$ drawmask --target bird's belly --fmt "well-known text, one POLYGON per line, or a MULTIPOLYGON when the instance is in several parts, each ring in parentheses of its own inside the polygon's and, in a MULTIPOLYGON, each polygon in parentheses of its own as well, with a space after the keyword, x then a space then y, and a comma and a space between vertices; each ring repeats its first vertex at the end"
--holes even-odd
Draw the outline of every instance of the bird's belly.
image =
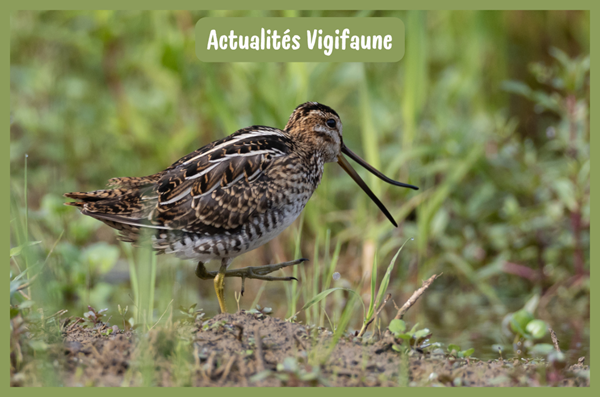
MULTIPOLYGON (((265 228, 261 235, 256 234, 254 238, 250 238, 249 241, 248 247, 234 255, 238 255, 250 251, 259 247, 265 244, 274 238, 278 235, 290 225, 294 222, 301 213, 302 209, 298 211, 291 211, 280 215, 280 221, 275 225, 269 228, 265 228)), ((260 222, 254 222, 255 230, 260 226, 260 222)))
POLYGON ((165 253, 174 253, 178 257, 184 259, 191 259, 204 262, 217 259, 232 258, 262 246, 277 236, 292 223, 299 216, 308 200, 308 196, 305 200, 298 200, 293 205, 271 209, 250 219, 248 223, 241 226, 234 231, 214 235, 185 233, 167 243, 159 241, 165 253))

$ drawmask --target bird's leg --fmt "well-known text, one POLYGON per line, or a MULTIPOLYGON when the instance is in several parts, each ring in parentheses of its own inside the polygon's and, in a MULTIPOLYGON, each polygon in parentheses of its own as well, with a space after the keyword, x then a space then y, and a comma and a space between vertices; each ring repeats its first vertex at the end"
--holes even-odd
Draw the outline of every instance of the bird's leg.
POLYGON ((204 280, 210 279, 214 279, 214 275, 209 274, 206 269, 203 262, 198 262, 197 268, 195 272, 196 276, 204 280))
MULTIPOLYGON (((217 280, 220 276, 220 274, 224 281, 224 277, 238 277, 242 278, 242 288, 241 292, 243 295, 244 289, 244 283, 246 278, 251 279, 256 279, 270 281, 283 281, 298 280, 293 277, 281 277, 267 276, 271 273, 283 268, 296 265, 309 260, 301 257, 301 259, 275 264, 253 267, 248 267, 226 271, 225 270, 229 264, 228 262, 226 267, 221 266, 219 271, 206 271, 203 263, 199 262, 196 271, 197 276, 202 279, 215 279, 215 288, 217 288, 217 280)), ((217 295, 219 295, 219 291, 217 289, 217 295)), ((223 311, 223 306, 221 308, 223 311)))
POLYGON ((226 275, 227 269, 232 260, 231 258, 222 258, 221 265, 214 279, 214 285, 218 300, 221 312, 223 313, 227 313, 227 310, 224 297, 224 283, 226 275))

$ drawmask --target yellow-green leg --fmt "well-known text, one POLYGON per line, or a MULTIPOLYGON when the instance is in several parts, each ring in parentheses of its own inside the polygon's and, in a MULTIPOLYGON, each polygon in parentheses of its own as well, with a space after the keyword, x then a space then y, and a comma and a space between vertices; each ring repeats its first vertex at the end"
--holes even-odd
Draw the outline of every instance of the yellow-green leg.
POLYGON ((224 293, 224 289, 225 275, 228 267, 232 260, 228 258, 222 258, 221 265, 217 274, 214 280, 214 285, 218 300, 221 312, 223 313, 227 313, 227 310, 225 302, 224 293))
POLYGON ((214 285, 218 300, 221 312, 226 314, 227 310, 224 298, 224 287, 225 275, 226 267, 221 266, 217 275, 214 279, 214 285))
POLYGON ((198 263, 195 273, 198 277, 205 280, 210 279, 214 279, 214 284, 220 308, 223 313, 227 312, 224 296, 224 282, 226 277, 238 277, 242 279, 242 288, 241 293, 243 296, 244 290, 244 283, 246 278, 263 280, 268 281, 284 281, 297 280, 296 278, 288 276, 286 277, 276 277, 266 275, 275 271, 289 266, 293 266, 308 261, 304 258, 296 260, 277 264, 254 267, 249 267, 226 271, 233 258, 224 258, 218 271, 207 271, 202 261, 198 263))

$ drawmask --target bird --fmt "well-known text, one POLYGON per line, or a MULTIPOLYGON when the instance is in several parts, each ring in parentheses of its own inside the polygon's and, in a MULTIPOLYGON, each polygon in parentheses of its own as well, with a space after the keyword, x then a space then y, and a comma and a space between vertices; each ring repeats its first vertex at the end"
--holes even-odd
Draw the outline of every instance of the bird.
POLYGON ((343 142, 343 125, 337 112, 328 106, 317 102, 306 102, 296 107, 283 129, 259 125, 243 128, 224 138, 213 142, 181 158, 163 171, 143 177, 121 177, 109 179, 107 189, 84 192, 64 193, 65 197, 78 200, 64 204, 78 207, 83 214, 103 222, 118 231, 120 240, 137 245, 147 241, 158 254, 174 254, 179 258, 197 261, 196 275, 202 279, 213 279, 220 310, 227 313, 224 297, 224 282, 226 277, 241 277, 243 286, 246 278, 271 281, 282 280, 297 280, 292 277, 277 277, 268 275, 279 269, 305 262, 304 258, 277 264, 227 270, 233 259, 266 243, 278 235, 298 217, 321 181, 326 163, 338 163, 372 200, 394 226, 398 226, 391 214, 351 166, 344 154, 387 183, 397 186, 418 190, 416 186, 392 180, 376 169, 348 148, 343 142), (207 271, 204 264, 212 260, 221 260, 218 271, 207 271))

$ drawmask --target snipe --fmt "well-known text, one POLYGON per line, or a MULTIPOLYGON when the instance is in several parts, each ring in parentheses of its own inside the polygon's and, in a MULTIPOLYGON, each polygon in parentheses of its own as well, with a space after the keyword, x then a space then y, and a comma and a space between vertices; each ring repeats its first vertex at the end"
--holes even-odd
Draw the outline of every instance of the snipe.
POLYGON ((371 166, 344 145, 341 120, 336 112, 327 106, 314 102, 307 102, 297 107, 290 117, 284 130, 262 126, 253 126, 242 129, 223 139, 211 143, 182 158, 163 171, 146 177, 122 177, 109 180, 110 189, 87 192, 65 193, 66 197, 81 200, 65 204, 79 207, 82 213, 95 218, 118 230, 122 241, 138 243, 144 230, 151 231, 152 247, 160 253, 175 253, 179 258, 199 260, 196 276, 205 279, 213 279, 221 311, 226 312, 223 289, 225 276, 269 280, 292 280, 292 277, 276 277, 267 275, 276 270, 301 263, 304 259, 273 265, 227 270, 233 259, 268 242, 280 233, 296 219, 321 181, 324 163, 337 162, 367 194, 393 224, 398 226, 389 212, 345 159, 343 153, 383 180, 393 185, 417 189, 417 187, 392 180, 371 166), (221 265, 218 271, 207 272, 203 263, 220 258, 221 265))

